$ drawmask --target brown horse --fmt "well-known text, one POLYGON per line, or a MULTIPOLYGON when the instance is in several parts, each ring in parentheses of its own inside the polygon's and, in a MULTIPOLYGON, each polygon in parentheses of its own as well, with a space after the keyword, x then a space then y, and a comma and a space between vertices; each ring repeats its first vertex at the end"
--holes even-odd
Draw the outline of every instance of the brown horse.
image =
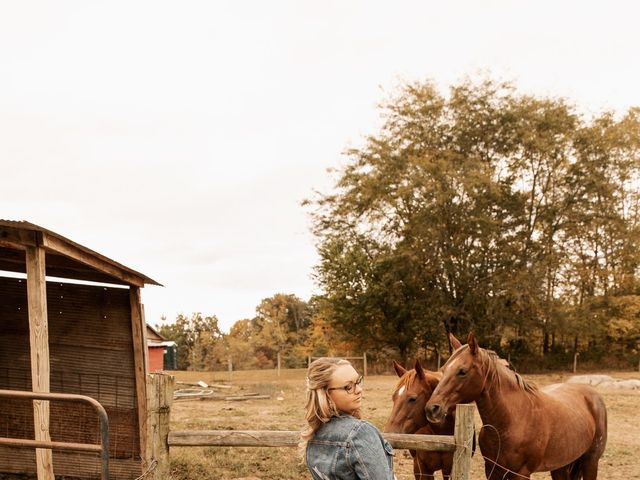
MULTIPOLYGON (((425 413, 425 406, 442 375, 441 373, 424 370, 417 359, 413 370, 406 370, 394 360, 394 369, 400 378, 393 393, 393 407, 384 432, 432 435, 453 435, 455 420, 452 416, 448 417, 442 425, 429 425, 425 413)), ((450 479, 453 460, 453 452, 422 451, 410 450, 414 465, 414 475, 417 480, 430 480, 435 478, 434 472, 442 469, 444 480, 450 479)))
POLYGON ((593 480, 597 478, 598 462, 605 448, 607 437, 607 417, 605 405, 600 395, 590 386, 575 384, 554 384, 541 389, 525 380, 504 364, 494 352, 480 348, 477 343, 474 334, 470 332, 467 345, 463 346, 452 336, 452 345, 458 347, 443 367, 443 377, 426 405, 427 418, 432 422, 443 422, 452 405, 475 401, 483 424, 479 439, 480 448, 485 460, 485 473, 489 480, 527 478, 534 472, 550 471, 553 480, 593 480))

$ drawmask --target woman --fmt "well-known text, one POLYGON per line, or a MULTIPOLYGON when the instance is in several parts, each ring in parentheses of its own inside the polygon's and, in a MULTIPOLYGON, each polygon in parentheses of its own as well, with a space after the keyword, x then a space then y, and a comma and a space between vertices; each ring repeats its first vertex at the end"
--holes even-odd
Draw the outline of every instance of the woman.
POLYGON ((304 454, 306 464, 314 480, 370 479, 375 480, 393 480, 393 449, 373 425, 360 419, 360 412, 362 397, 362 378, 348 361, 334 358, 321 358, 311 363, 308 369, 305 418, 309 426, 302 434, 301 449, 304 454))

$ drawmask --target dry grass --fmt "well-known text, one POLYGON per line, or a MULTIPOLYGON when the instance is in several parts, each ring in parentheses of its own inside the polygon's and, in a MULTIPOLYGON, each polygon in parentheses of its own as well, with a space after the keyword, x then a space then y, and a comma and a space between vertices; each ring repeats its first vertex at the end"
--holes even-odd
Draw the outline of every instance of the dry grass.
MULTIPOLYGON (((214 372, 175 372, 178 381, 193 382, 202 380, 208 383, 226 383, 232 385, 234 393, 255 392, 271 395, 270 400, 252 400, 240 402, 224 401, 181 400, 174 402, 171 418, 171 429, 216 429, 299 430, 303 427, 304 370, 283 370, 279 379, 274 371, 234 372, 230 383, 228 373, 214 372)), ((171 449, 172 480, 259 480, 271 479, 286 480, 311 478, 300 461, 295 448, 176 448, 171 449)), ((609 434, 607 448, 600 464, 600 478, 611 480, 640 478, 640 462, 637 456, 640 449, 640 436, 638 429, 640 406, 640 391, 601 390, 608 408, 609 434)), ((384 425, 391 406, 390 395, 398 377, 388 375, 368 377, 365 383, 364 417, 380 428, 384 425)), ((412 461, 404 451, 396 451, 395 470, 398 480, 413 480, 412 461)), ((553 374, 549 375, 525 375, 526 378, 542 385, 566 380, 570 375, 553 374)), ((484 479, 484 466, 480 455, 476 454, 473 460, 471 478, 484 479)), ((608 373, 616 378, 639 378, 640 374, 631 372, 608 373)), ((550 479, 550 475, 546 473, 533 475, 534 480, 550 479)), ((479 429, 481 422, 476 418, 479 429)), ((178 388, 186 387, 178 384, 178 388)))

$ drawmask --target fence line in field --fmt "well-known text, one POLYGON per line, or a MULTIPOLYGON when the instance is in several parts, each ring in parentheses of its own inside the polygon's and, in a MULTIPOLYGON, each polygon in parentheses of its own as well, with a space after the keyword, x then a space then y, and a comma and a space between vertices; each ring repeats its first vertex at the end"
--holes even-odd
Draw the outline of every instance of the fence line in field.
MULTIPOLYGON (((363 371, 362 373, 366 378, 367 374, 367 353, 366 351, 360 356, 352 356, 344 357, 346 356, 334 357, 339 358, 346 360, 362 360, 363 364, 363 371)), ((320 357, 308 355, 308 360, 307 367, 309 367, 312 361, 316 359, 322 358, 324 357, 320 357)))
MULTIPOLYGON (((300 431, 248 431, 226 430, 190 430, 170 431, 169 425, 171 402, 173 396, 174 376, 159 373, 148 375, 147 382, 148 415, 147 420, 147 463, 157 462, 149 477, 158 480, 169 478, 170 456, 170 447, 238 446, 251 447, 296 447, 300 439, 300 431)), ((464 404, 456 406, 456 418, 454 435, 425 435, 384 433, 383 435, 394 448, 433 451, 454 451, 454 460, 451 480, 470 480, 470 474, 472 447, 474 432, 474 405, 464 404)))
MULTIPOLYGON (((348 360, 361 360, 363 363, 363 375, 367 376, 367 352, 364 352, 362 356, 336 357, 348 360)), ((227 364, 228 380, 231 381, 233 380, 233 374, 234 370, 232 358, 230 356, 227 360, 227 364)), ((280 352, 277 352, 276 365, 277 377, 280 378, 281 374, 281 364, 282 358, 280 352)), ((307 358, 307 368, 312 361, 322 357, 317 357, 309 355, 307 358)))

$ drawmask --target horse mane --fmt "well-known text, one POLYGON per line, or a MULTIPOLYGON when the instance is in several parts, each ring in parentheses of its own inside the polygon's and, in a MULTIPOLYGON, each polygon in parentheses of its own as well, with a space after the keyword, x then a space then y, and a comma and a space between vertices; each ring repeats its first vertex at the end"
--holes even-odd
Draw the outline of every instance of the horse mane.
POLYGON ((484 351, 488 359, 495 378, 500 382, 500 376, 496 374, 501 369, 510 375, 506 378, 511 378, 515 380, 515 384, 522 390, 527 393, 536 393, 539 389, 535 383, 525 380, 515 369, 511 363, 504 359, 500 358, 495 351, 487 349, 481 349, 479 350, 484 351))
MULTIPOLYGON (((411 389, 414 385, 419 379, 416 369, 411 369, 406 371, 406 372, 403 376, 399 378, 394 391, 398 390, 403 386, 405 386, 407 390, 411 389)), ((441 373, 424 370, 426 384, 430 384, 434 376, 437 378, 441 378, 441 373)), ((433 385, 430 386, 434 389, 433 385)))
POLYGON ((396 392, 400 387, 404 386, 408 389, 412 387, 414 382, 415 382, 417 377, 417 373, 415 369, 410 369, 412 370, 407 370, 405 374, 400 378, 396 385, 395 390, 396 392))
MULTIPOLYGON (((500 358, 496 352, 489 349, 479 348, 480 352, 484 352, 484 358, 486 358, 487 370, 486 375, 491 375, 499 384, 501 377, 497 374, 500 370, 504 371, 506 378, 512 380, 518 388, 527 393, 534 393, 538 392, 539 388, 535 383, 525 380, 507 360, 500 358)), ((449 361, 460 355, 470 347, 466 344, 454 352, 450 357, 449 361)))

